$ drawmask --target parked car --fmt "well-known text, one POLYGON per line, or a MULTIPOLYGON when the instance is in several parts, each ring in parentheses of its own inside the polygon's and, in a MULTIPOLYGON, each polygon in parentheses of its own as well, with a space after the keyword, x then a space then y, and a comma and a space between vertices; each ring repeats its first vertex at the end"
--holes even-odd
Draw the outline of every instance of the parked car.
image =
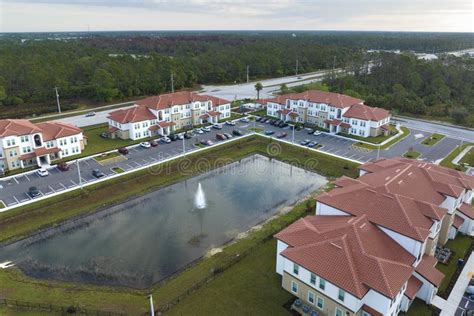
POLYGON ((283 121, 281 120, 277 120, 274 124, 275 126, 279 126, 283 121))
POLYGON ((195 135, 192 133, 185 133, 184 136, 184 138, 189 139, 190 139, 195 135))
POLYGON ((212 126, 214 129, 218 129, 218 130, 222 129, 222 125, 220 124, 215 124, 212 126))
POLYGON ((39 196, 41 194, 37 187, 33 186, 31 187, 30 187, 28 191, 28 195, 32 198, 39 196))
POLYGON ((314 132, 313 135, 317 136, 322 134, 322 132, 317 130, 317 131, 314 132))
POLYGON ((105 138, 109 138, 109 134, 106 132, 102 132, 100 135, 100 137, 105 138))
POLYGON ((468 285, 465 291, 466 294, 470 295, 474 295, 474 286, 472 285, 468 285))
POLYGON ((234 137, 229 133, 224 133, 224 135, 225 135, 227 139, 230 139, 234 137))
POLYGON ((86 113, 85 117, 86 116, 87 117, 91 117, 96 115, 96 112, 91 111, 91 112, 86 113))
POLYGON ((310 140, 306 139, 304 141, 303 139, 300 143, 300 145, 301 145, 305 146, 311 142, 310 140))
POLYGON ((274 131, 272 130, 265 130, 264 133, 266 135, 273 135, 274 133, 274 131))
POLYGON ((225 124, 231 126, 235 126, 236 123, 233 121, 226 121, 225 124))
POLYGON ((289 126, 289 124, 285 122, 279 127, 284 128, 285 128, 289 126))
POLYGON ((288 135, 287 134, 286 132, 283 132, 279 133, 275 136, 278 138, 284 138, 288 135))
POLYGON ((310 129, 307 129, 309 135, 314 134, 315 131, 313 129, 309 128, 310 129))
POLYGON ((182 134, 178 134, 177 137, 179 140, 183 140, 185 135, 183 134, 185 133, 180 133, 182 134))
POLYGON ((67 163, 63 162, 62 162, 58 164, 57 167, 59 170, 65 172, 63 171, 67 171, 71 168, 70 167, 67 163))
POLYGON ((41 177, 45 177, 49 175, 49 173, 47 169, 45 168, 41 168, 37 170, 36 173, 41 177))
POLYGON ((124 147, 118 149, 118 153, 123 154, 121 155, 125 155, 129 153, 129 152, 128 148, 124 147))
POLYGON ((317 142, 310 142, 305 146, 312 148, 316 146, 317 144, 317 142))
POLYGON ((469 282, 470 287, 471 286, 474 286, 474 277, 472 277, 469 282))
POLYGON ((172 141, 176 141, 178 139, 178 135, 174 134, 170 134, 169 137, 171 140, 172 141))
POLYGON ((266 123, 270 120, 267 118, 262 118, 260 122, 262 123, 266 123))
POLYGON ((206 132, 210 132, 211 130, 211 128, 209 127, 204 127, 203 126, 202 131, 206 132))
POLYGON ((278 125, 278 127, 282 128, 288 125, 283 121, 281 121, 278 125))
POLYGON ((155 147, 159 145, 158 141, 154 140, 152 140, 149 142, 152 147, 155 147))
POLYGON ((164 136, 158 140, 161 142, 164 143, 171 143, 171 139, 169 137, 165 136, 164 136))
POLYGON ((240 122, 245 123, 249 123, 250 121, 248 118, 244 117, 245 118, 241 118, 240 121, 240 122))
POLYGON ((105 177, 105 174, 101 171, 98 169, 94 169, 92 172, 92 176, 94 176, 94 177, 99 179, 100 178, 105 177))
POLYGON ((275 119, 271 119, 269 122, 270 125, 275 125, 276 121, 275 119))
POLYGON ((202 129, 201 128, 198 128, 194 129, 194 132, 197 134, 203 134, 204 133, 202 129))
POLYGON ((262 119, 262 117, 258 116, 256 116, 255 119, 256 122, 260 122, 262 119))
POLYGON ((200 143, 206 146, 211 146, 215 144, 210 140, 201 140, 200 143))
POLYGON ((226 140, 227 138, 224 134, 220 133, 217 133, 216 135, 216 139, 219 140, 226 140))
POLYGON ((147 149, 151 147, 151 144, 148 142, 141 142, 140 145, 142 148, 147 148, 147 149))
POLYGON ((243 136, 243 132, 239 130, 236 130, 236 129, 232 131, 232 134, 235 136, 243 136))

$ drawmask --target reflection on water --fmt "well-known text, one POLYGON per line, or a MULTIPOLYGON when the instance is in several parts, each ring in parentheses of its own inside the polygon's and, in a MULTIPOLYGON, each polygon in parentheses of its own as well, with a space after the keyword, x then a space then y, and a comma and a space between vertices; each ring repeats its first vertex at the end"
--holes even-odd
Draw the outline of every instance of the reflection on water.
POLYGON ((288 204, 317 189, 327 181, 316 174, 256 155, 233 164, 150 193, 145 196, 129 201, 60 228, 4 247, 0 251, 0 262, 11 260, 26 273, 34 277, 104 284, 146 287, 170 275, 215 247, 227 242, 238 234, 274 214, 279 206, 288 204), (203 209, 194 208, 195 196, 200 182, 208 202, 203 209))

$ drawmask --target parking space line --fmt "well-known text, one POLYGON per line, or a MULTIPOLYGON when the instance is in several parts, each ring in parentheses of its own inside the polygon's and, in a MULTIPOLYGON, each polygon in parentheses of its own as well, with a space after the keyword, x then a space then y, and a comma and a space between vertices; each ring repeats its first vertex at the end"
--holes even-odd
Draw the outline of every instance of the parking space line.
POLYGON ((157 159, 151 156, 149 157, 152 161, 156 162, 154 161, 157 161, 157 159))
POLYGON ((141 166, 141 164, 137 163, 139 162, 133 161, 131 162, 135 163, 137 166, 141 166))
POLYGON ((18 179, 17 181, 16 177, 13 177, 13 180, 18 184, 19 184, 18 179))
POLYGON ((51 191, 56 192, 49 184, 48 188, 49 187, 51 191))
POLYGON ((134 167, 127 163, 125 164, 131 169, 135 168, 134 167))
POLYGON ((78 185, 72 180, 69 181, 74 185, 78 185))
POLYGON ((65 185, 60 182, 59 184, 65 189, 67 188, 65 185))
POLYGON ((27 175, 25 173, 24 177, 29 181, 27 182, 31 182, 31 181, 27 175))
POLYGON ((85 165, 90 166, 90 163, 86 160, 81 161, 85 163, 83 164, 87 164, 85 165))
POLYGON ((19 200, 13 195, 14 200, 15 198, 16 203, 19 203, 19 200))
POLYGON ((146 161, 148 160, 142 158, 142 161, 146 164, 150 163, 148 162, 150 161, 146 161))

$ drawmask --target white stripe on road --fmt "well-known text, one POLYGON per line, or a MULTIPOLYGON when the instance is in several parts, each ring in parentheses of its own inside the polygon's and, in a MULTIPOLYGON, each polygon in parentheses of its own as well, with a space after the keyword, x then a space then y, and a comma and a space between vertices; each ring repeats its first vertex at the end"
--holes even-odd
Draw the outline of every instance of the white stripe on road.
POLYGON ((30 182, 31 181, 27 175, 25 173, 24 177, 30 182))
POLYGON ((13 177, 13 180, 18 184, 19 184, 18 179, 17 181, 16 177, 13 177))
POLYGON ((48 186, 54 193, 55 191, 51 186, 48 186))

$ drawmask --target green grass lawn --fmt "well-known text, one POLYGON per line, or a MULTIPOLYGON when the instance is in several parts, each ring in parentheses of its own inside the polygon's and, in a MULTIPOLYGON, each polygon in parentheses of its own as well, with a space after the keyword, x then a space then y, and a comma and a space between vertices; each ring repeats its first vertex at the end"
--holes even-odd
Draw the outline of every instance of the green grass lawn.
POLYGON ((474 148, 471 148, 468 152, 460 161, 460 163, 466 164, 470 166, 474 166, 474 148))
POLYGON ((446 167, 458 170, 459 171, 465 171, 466 169, 465 167, 458 165, 453 164, 452 161, 458 155, 464 150, 467 146, 474 145, 474 143, 466 143, 461 146, 457 146, 453 151, 440 162, 440 165, 446 167))
POLYGON ((372 150, 376 150, 380 147, 381 150, 386 149, 390 147, 394 144, 400 141, 406 137, 410 134, 410 130, 407 128, 402 126, 401 129, 402 131, 401 135, 399 132, 398 137, 397 137, 392 140, 381 146, 374 145, 362 143, 358 143, 354 144, 355 146, 363 148, 372 150))
POLYGON ((275 273, 276 247, 276 241, 272 240, 256 247, 253 252, 238 263, 225 271, 214 280, 187 297, 165 314, 175 315, 288 315, 287 311, 281 306, 293 296, 281 288, 281 276, 275 273))
POLYGON ((458 235, 454 240, 450 240, 446 243, 445 247, 451 249, 455 253, 447 265, 439 263, 435 267, 446 275, 445 276, 440 286, 438 291, 441 295, 447 288, 457 268, 457 262, 459 258, 464 258, 465 254, 470 248, 472 241, 472 237, 467 236, 463 235, 458 235))
POLYGON ((260 133, 264 130, 261 128, 256 127, 254 128, 249 128, 249 130, 250 130, 257 133, 260 133))
POLYGON ((407 313, 400 313, 400 315, 415 316, 431 316, 433 315, 433 311, 426 304, 426 303, 416 298, 413 302, 409 309, 407 313))
POLYGON ((115 172, 120 174, 121 173, 125 172, 122 168, 118 167, 114 167, 111 169, 115 172))
POLYGON ((110 159, 121 156, 121 154, 117 152, 113 152, 105 154, 95 157, 94 159, 98 161, 102 161, 110 159))
POLYGON ((432 146, 436 144, 445 137, 445 135, 437 133, 434 133, 422 141, 421 144, 427 145, 428 146, 432 146))
POLYGON ((421 156, 421 153, 414 150, 409 150, 403 154, 403 157, 411 159, 415 159, 421 156))

